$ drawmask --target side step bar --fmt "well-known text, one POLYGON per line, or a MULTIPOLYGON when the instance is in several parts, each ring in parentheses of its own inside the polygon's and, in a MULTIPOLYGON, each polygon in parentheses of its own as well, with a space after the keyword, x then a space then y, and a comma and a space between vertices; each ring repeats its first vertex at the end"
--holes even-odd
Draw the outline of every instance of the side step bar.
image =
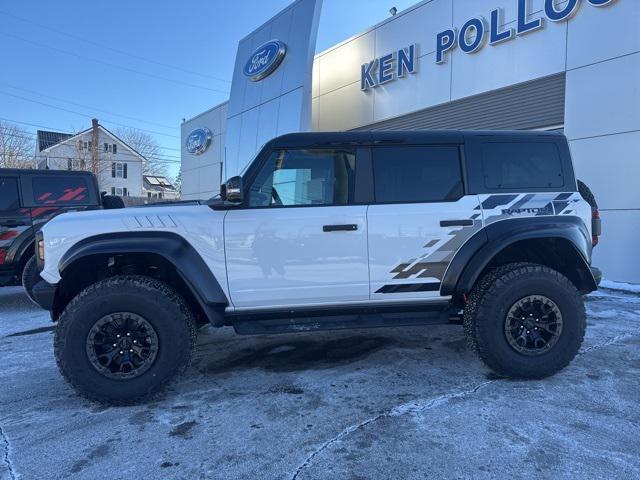
POLYGON ((411 312, 405 311, 392 311, 384 312, 374 311, 351 313, 346 312, 329 315, 325 312, 320 311, 308 312, 276 312, 260 315, 232 315, 227 319, 237 333, 242 335, 286 333, 335 330, 389 327, 405 327, 425 325, 441 325, 450 323, 450 311, 447 305, 440 304, 439 308, 411 312))

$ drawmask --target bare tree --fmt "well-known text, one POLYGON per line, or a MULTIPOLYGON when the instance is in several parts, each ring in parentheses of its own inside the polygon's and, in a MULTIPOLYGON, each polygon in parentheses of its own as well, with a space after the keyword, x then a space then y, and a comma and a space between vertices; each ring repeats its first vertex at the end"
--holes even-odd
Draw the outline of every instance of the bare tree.
POLYGON ((177 175, 173 180, 172 183, 173 185, 179 193, 181 193, 182 183, 182 169, 180 168, 177 175))
POLYGON ((35 162, 34 157, 35 153, 35 146, 32 133, 14 124, 0 120, 0 168, 35 168, 35 162))
POLYGON ((128 145, 142 155, 146 160, 143 164, 143 175, 154 175, 167 176, 167 171, 166 162, 161 159, 161 149, 155 138, 151 135, 143 131, 133 128, 118 128, 114 133, 128 145))

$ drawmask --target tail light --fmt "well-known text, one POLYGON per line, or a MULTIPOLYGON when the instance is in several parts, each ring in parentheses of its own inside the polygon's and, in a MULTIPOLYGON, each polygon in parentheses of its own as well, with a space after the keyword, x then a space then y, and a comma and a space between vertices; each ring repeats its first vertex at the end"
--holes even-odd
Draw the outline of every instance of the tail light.
POLYGON ((4 249, 0 249, 0 265, 4 264, 6 259, 7 251, 4 249))
POLYGON ((592 208, 592 246, 596 246, 599 242, 599 238, 602 229, 600 216, 598 208, 592 208))

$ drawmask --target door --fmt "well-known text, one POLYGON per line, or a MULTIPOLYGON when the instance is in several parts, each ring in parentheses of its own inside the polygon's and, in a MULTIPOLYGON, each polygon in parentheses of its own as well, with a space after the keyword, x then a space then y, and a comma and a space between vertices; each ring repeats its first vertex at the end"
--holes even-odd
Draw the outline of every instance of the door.
POLYGON ((229 210, 225 218, 225 247, 230 297, 235 308, 251 308, 287 306, 306 306, 368 300, 369 292, 366 226, 366 205, 353 205, 356 155, 356 149, 335 148, 331 149, 298 149, 273 151, 269 154, 253 180, 249 179, 245 189, 245 199, 242 207, 229 210))
POLYGON ((30 239, 32 234, 30 210, 21 206, 18 182, 18 178, 13 176, 0 176, 0 277, 3 273, 13 275, 14 261, 16 255, 26 242, 30 239))
POLYGON ((372 153, 375 203, 369 207, 367 219, 370 257, 371 300, 439 299, 441 282, 448 265, 456 252, 465 241, 481 228, 482 222, 477 195, 465 196, 459 147, 455 145, 430 146, 374 147, 372 153))

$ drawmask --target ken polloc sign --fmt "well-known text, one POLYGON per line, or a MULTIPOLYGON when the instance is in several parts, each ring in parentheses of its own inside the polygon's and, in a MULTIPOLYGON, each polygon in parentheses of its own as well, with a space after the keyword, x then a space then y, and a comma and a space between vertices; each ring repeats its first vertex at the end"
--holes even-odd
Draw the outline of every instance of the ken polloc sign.
MULTIPOLYGON (((517 19, 515 27, 505 27, 502 20, 503 14, 500 8, 493 9, 490 13, 490 21, 481 16, 469 19, 459 29, 455 27, 446 29, 436 35, 435 62, 440 65, 446 62, 448 53, 459 47, 463 53, 472 54, 482 49, 487 42, 493 46, 509 41, 515 38, 544 28, 545 20, 553 22, 567 21, 577 13, 583 0, 568 0, 559 6, 555 0, 544 0, 544 15, 529 15, 529 2, 525 0, 517 0, 517 19)), ((417 57, 418 44, 407 47, 375 59, 361 66, 361 90, 365 91, 391 81, 417 72, 418 55, 417 57)), ((604 7, 613 3, 617 0, 584 0, 593 7, 604 7)))

